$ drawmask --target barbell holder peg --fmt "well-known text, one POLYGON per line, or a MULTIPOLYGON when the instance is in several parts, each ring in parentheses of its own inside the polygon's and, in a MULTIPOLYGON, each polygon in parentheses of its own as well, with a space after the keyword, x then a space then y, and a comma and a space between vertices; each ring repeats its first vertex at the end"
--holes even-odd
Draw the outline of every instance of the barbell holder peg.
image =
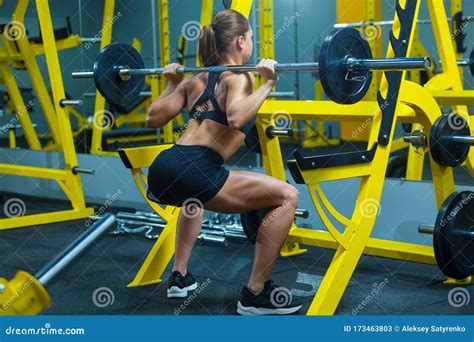
POLYGON ((270 92, 268 97, 271 98, 294 98, 296 95, 297 94, 293 91, 284 92, 280 92, 276 91, 277 92, 270 92))
MULTIPOLYGON (((395 20, 384 20, 380 21, 366 20, 350 23, 337 23, 332 26, 336 29, 347 28, 359 28, 367 25, 382 26, 393 26, 395 20)), ((418 25, 431 24, 433 20, 427 19, 419 19, 415 21, 418 25)), ((474 21, 474 16, 466 16, 462 18, 462 22, 470 22, 474 21)), ((447 17, 448 21, 451 22, 453 18, 447 17)))
POLYGON ((309 212, 305 209, 299 209, 299 208, 295 210, 295 217, 306 219, 309 217, 309 212))
POLYGON ((268 138, 281 137, 292 137, 294 133, 294 130, 291 128, 280 128, 272 126, 268 126, 266 130, 266 134, 268 138))
POLYGON ((80 167, 78 167, 77 166, 72 168, 72 173, 76 175, 79 174, 95 175, 95 171, 93 169, 89 169, 80 167))
POLYGON ((88 38, 83 38, 81 37, 80 39, 81 43, 100 43, 102 41, 101 38, 94 38, 92 37, 93 38, 86 37, 88 38))
POLYGON ((64 99, 60 100, 60 106, 64 108, 64 107, 69 106, 81 106, 83 105, 83 101, 79 99, 80 100, 67 99, 64 99))

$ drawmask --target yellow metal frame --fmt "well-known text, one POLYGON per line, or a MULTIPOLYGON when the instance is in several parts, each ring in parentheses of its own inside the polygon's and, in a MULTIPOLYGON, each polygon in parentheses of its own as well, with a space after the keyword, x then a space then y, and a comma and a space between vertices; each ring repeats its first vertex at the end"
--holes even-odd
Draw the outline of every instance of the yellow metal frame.
MULTIPOLYGON (((357 264, 363 254, 434 265, 436 264, 432 247, 396 241, 370 238, 375 223, 377 210, 380 202, 389 156, 392 148, 395 125, 393 125, 388 146, 379 145, 371 163, 311 170, 300 170, 310 193, 315 207, 328 231, 315 230, 293 226, 281 252, 284 257, 304 253, 307 249, 301 249, 300 244, 337 250, 308 311, 308 315, 329 315, 334 314, 357 264), (353 213, 350 218, 344 216, 329 202, 320 185, 325 182, 349 178, 362 178, 353 213), (368 202, 375 207, 372 215, 365 213, 364 207, 368 202), (334 220, 346 228, 341 230, 333 225, 334 220)), ((371 117, 373 123, 370 132, 369 147, 377 141, 381 125, 382 112, 373 110, 379 106, 376 101, 367 101, 348 106, 326 101, 266 101, 257 113, 257 128, 260 136, 264 166, 267 174, 282 181, 286 180, 279 138, 267 139, 264 133, 267 127, 273 123, 272 116, 277 110, 283 110, 291 114, 296 120, 314 120, 330 118, 335 121, 353 121, 362 123, 371 117)), ((136 276, 128 287, 142 286, 158 283, 174 252, 176 222, 179 209, 169 206, 164 209, 147 200, 160 215, 166 218, 167 224, 136 276)), ((428 90, 415 83, 404 80, 401 85, 396 112, 395 121, 406 123, 418 123, 425 127, 428 134, 432 126, 441 113, 440 108, 428 90)), ((142 169, 148 167, 159 153, 171 145, 160 145, 122 151, 124 161, 132 171, 135 180, 142 194, 146 200, 146 183, 142 169)), ((431 159, 431 165, 436 202, 438 209, 454 189, 453 169, 439 166, 431 159)), ((381 93, 385 96, 388 90, 388 83, 384 75, 380 87, 381 93)), ((394 33, 398 35, 400 24, 395 16, 394 33)), ((391 45, 387 53, 388 58, 395 56, 391 45)), ((417 18, 420 4, 418 0, 415 18, 417 18)), ((451 281, 452 283, 464 284, 468 281, 451 281)))
MULTIPOLYGON (((36 5, 41 32, 43 32, 43 41, 47 67, 52 89, 55 106, 55 117, 57 121, 61 149, 63 153, 65 166, 64 170, 26 166, 20 165, 0 164, 0 173, 17 176, 55 180, 71 202, 72 209, 53 212, 1 219, 0 230, 53 223, 85 218, 93 213, 93 208, 86 208, 80 176, 73 173, 72 169, 78 165, 71 129, 70 120, 65 110, 59 104, 60 100, 65 98, 60 66, 54 38, 52 22, 49 7, 47 0, 36 0, 36 5)), ((24 0, 18 0, 19 5, 24 5, 24 0)))
MULTIPOLYGON (((102 148, 103 123, 104 115, 103 116, 106 104, 105 98, 96 89, 93 122, 98 124, 93 125, 91 145, 90 153, 93 154, 104 155, 102 148)), ((104 8, 102 24, 102 32, 100 49, 102 49, 111 43, 112 34, 114 19, 113 20, 115 9, 115 0, 104 0, 104 8)))
MULTIPOLYGON (((472 121, 472 117, 469 117, 468 106, 474 106, 474 91, 470 90, 464 90, 462 72, 455 61, 462 56, 456 53, 456 49, 448 23, 445 5, 442 1, 434 0, 426 0, 429 10, 438 53, 443 67, 442 73, 438 74, 429 80, 425 86, 431 93, 437 102, 439 106, 452 106, 452 110, 463 116, 468 122, 472 121)), ((414 179, 421 179, 424 160, 423 155, 423 151, 416 151, 410 147, 409 152, 407 170, 407 178, 414 179)), ((474 176, 474 152, 471 151, 464 165, 467 170, 474 176)), ((462 2, 459 0, 452 0, 451 7, 452 14, 459 12, 462 8, 462 2)), ((474 135, 474 128, 471 124, 471 135, 474 135)), ((413 129, 422 129, 422 126, 417 126, 413 129)))

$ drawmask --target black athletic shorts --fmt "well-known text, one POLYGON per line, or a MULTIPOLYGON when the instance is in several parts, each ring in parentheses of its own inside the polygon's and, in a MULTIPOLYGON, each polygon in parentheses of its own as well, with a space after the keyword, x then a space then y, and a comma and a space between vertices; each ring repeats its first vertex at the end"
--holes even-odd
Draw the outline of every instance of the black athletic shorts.
POLYGON ((229 172, 223 165, 223 160, 220 154, 208 147, 196 145, 181 145, 175 144, 173 147, 160 153, 150 167, 148 175, 148 190, 147 197, 156 203, 181 207, 186 200, 198 200, 203 204, 213 198, 221 189, 229 176, 229 172))

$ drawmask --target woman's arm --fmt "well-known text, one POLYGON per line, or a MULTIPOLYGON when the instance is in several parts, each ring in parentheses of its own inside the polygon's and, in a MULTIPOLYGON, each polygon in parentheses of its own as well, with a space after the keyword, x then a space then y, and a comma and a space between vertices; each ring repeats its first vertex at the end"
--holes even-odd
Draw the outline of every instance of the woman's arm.
POLYGON ((167 79, 167 84, 165 89, 155 101, 151 104, 146 117, 146 126, 152 128, 159 128, 164 126, 180 113, 186 104, 186 85, 189 79, 182 81, 183 77, 176 73, 176 68, 180 65, 174 64, 165 67, 165 71, 163 74, 167 79))
POLYGON ((229 126, 235 129, 240 129, 253 119, 263 103, 267 98, 273 87, 278 80, 277 76, 274 69, 275 61, 269 60, 262 60, 257 69, 264 77, 265 81, 256 91, 252 93, 254 84, 254 80, 253 75, 247 73, 236 75, 229 81, 227 96, 226 109, 229 126))

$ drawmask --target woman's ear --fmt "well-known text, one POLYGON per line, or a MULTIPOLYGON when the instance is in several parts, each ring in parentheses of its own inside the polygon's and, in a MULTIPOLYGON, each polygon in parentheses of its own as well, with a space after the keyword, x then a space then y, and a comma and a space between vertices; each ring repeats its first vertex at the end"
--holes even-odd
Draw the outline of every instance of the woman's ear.
POLYGON ((236 39, 236 47, 240 50, 242 50, 244 46, 245 42, 245 37, 243 36, 238 36, 236 39))

